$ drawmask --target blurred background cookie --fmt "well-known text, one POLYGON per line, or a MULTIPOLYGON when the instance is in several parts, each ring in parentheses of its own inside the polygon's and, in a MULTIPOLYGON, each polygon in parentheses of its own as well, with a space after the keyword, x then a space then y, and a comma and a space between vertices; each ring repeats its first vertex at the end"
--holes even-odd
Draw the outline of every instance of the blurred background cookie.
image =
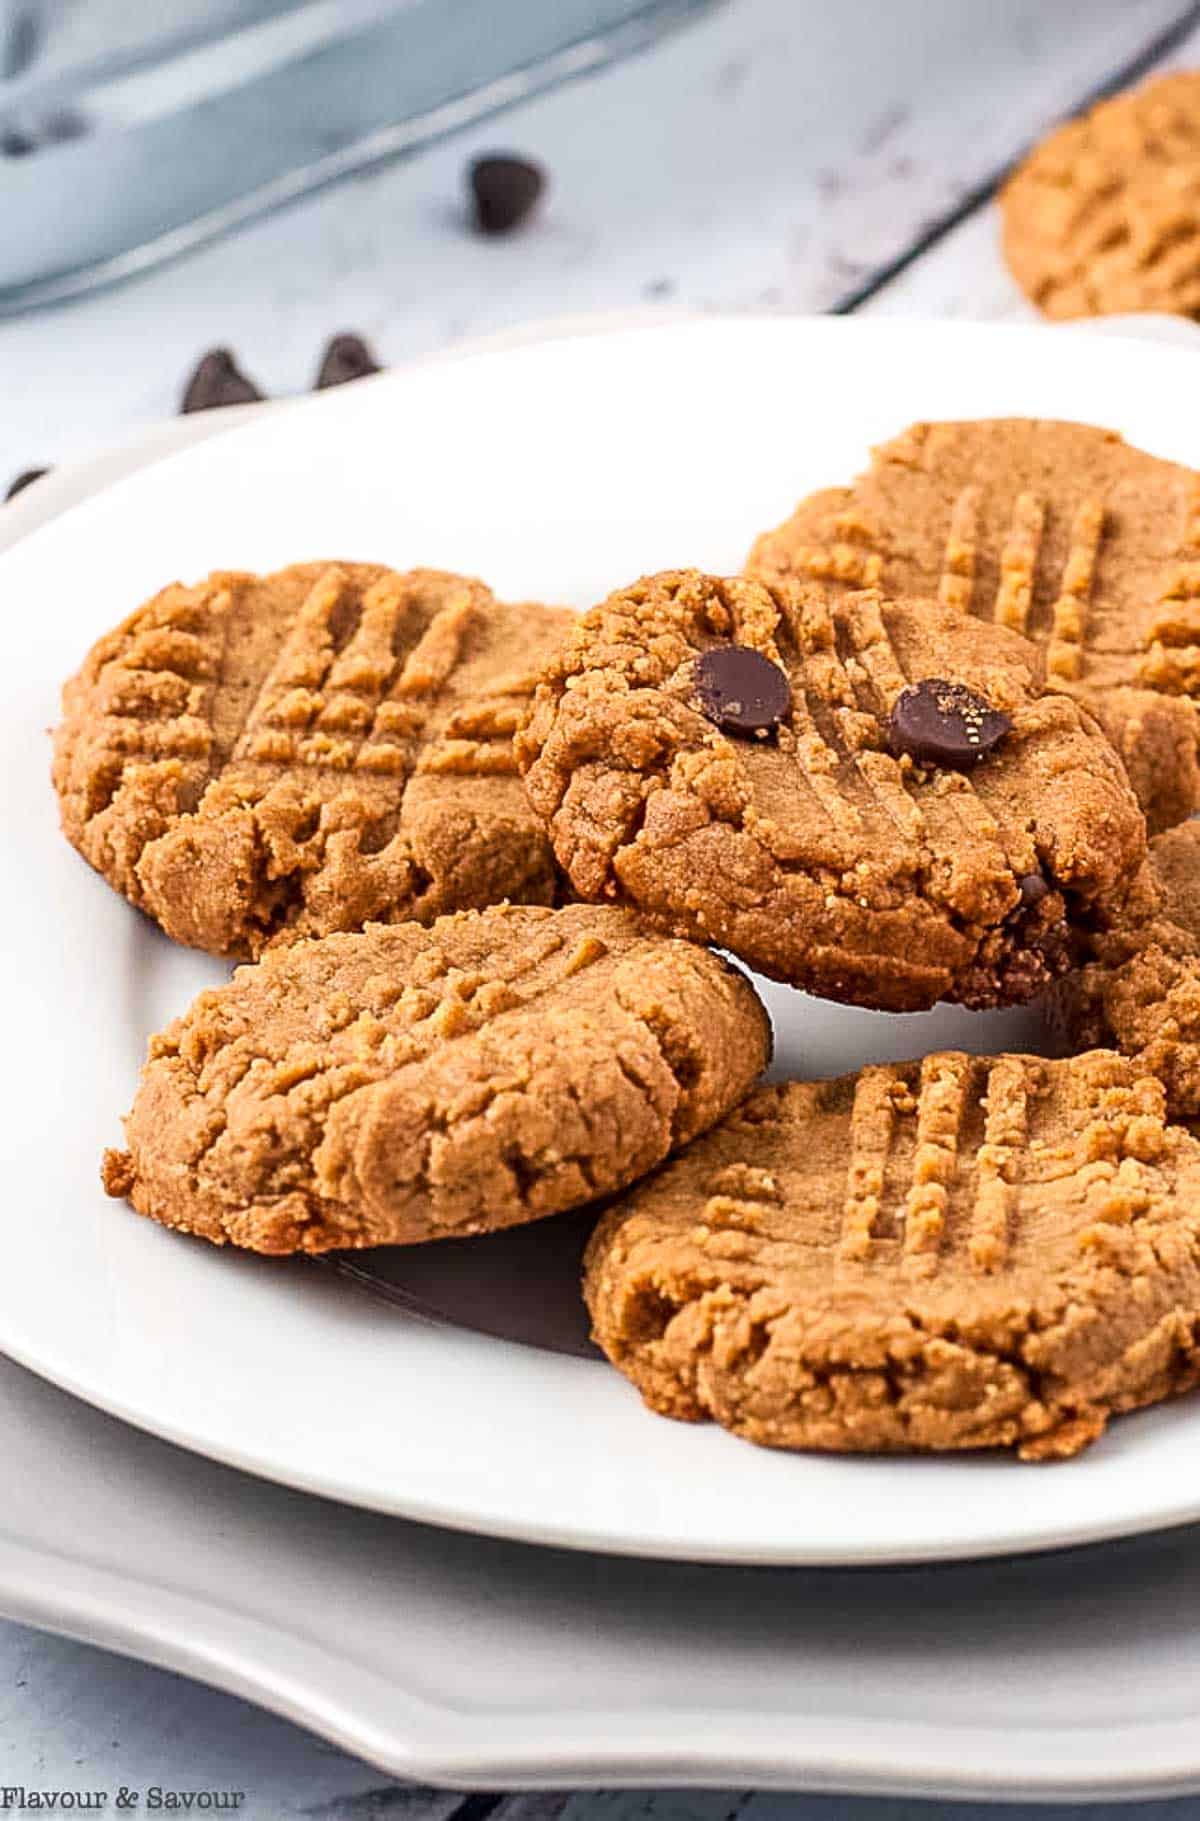
POLYGON ((1023 162, 1001 192, 1003 249, 1010 268, 1025 292, 1047 316, 1063 318, 1152 310, 1197 316, 1200 307, 1200 70, 1167 73, 1107 100, 1052 132, 1023 162))

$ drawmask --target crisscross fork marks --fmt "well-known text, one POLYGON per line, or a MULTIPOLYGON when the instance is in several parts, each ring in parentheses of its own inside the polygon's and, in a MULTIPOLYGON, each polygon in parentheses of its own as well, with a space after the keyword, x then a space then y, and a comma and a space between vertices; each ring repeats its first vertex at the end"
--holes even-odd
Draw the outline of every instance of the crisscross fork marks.
MULTIPOLYGON (((943 794, 935 800, 926 796, 920 804, 911 790, 908 775, 889 753, 867 750, 857 754, 857 765, 879 804, 905 839, 915 844, 924 841, 942 815, 957 820, 973 841, 1004 856, 998 823, 969 774, 947 774, 943 794)), ((909 683, 889 634, 879 594, 863 593, 846 597, 834 605, 838 626, 847 628, 855 657, 846 663, 872 694, 868 707, 878 723, 886 724, 896 700, 909 683)))
POLYGON ((892 1066, 868 1066, 861 1071, 855 1083, 849 1138, 850 1160, 847 1171, 839 1249, 840 1258, 860 1263, 870 1256, 883 1206, 887 1164, 895 1134, 899 1106, 909 1091, 902 1075, 892 1066))
MULTIPOLYGON (((309 990, 323 1012, 313 1023, 313 1038, 299 1044, 285 1021, 279 1033, 263 1030, 287 1003, 298 1010, 296 979, 289 958, 266 963, 261 985, 275 979, 282 991, 264 993, 256 979, 248 1016, 222 1021, 222 1002, 236 997, 234 987, 205 993, 176 1025, 150 1042, 150 1061, 179 1057, 193 1073, 195 1090, 215 1104, 190 1162, 196 1170, 226 1131, 231 1108, 248 1093, 251 1103, 286 1102, 285 1118, 316 1144, 336 1104, 405 1065, 417 1063, 448 1042, 469 1036, 506 1012, 531 1007, 611 954, 611 944, 592 932, 576 936, 548 919, 529 923, 521 941, 486 956, 452 958, 434 939, 422 942, 412 929, 394 931, 392 955, 381 954, 379 973, 358 985, 359 1004, 343 993, 331 996, 315 981, 309 990)), ((331 946, 327 952, 333 961, 340 952, 331 946)))
POLYGON ((1200 1377, 1200 1146, 1189 1128, 1163 1124, 1161 1087, 1112 1055, 1095 1052, 1056 1062, 1021 1056, 935 1056, 825 1083, 792 1083, 765 1090, 676 1161, 632 1189, 603 1216, 585 1256, 585 1295, 600 1344, 656 1411, 694 1421, 710 1418, 760 1445, 866 1454, 1014 1447, 1027 1460, 1063 1459, 1099 1437, 1109 1416, 1191 1389, 1200 1377), (947 1193, 936 1251, 912 1252, 914 1176, 947 1193), (783 1195, 771 1201, 753 1196, 752 1169, 779 1183, 783 1195), (832 1230, 839 1181, 846 1187, 840 1232, 832 1230))
POLYGON ((1000 583, 994 607, 994 619, 1018 633, 1027 633, 1038 558, 1045 526, 1046 509, 1044 501, 1032 492, 1021 492, 1015 501, 1010 529, 1000 556, 1000 583))
POLYGON ((98 870, 180 941, 221 953, 257 953, 271 941, 410 914, 426 920, 442 911, 506 898, 547 902, 555 889, 548 844, 514 777, 513 734, 535 670, 561 633, 566 610, 497 604, 482 583, 430 569, 397 574, 369 564, 298 565, 269 576, 221 572, 197 587, 167 589, 99 643, 64 693, 64 722, 56 737, 55 775, 66 833, 98 870))
POLYGON ((930 1269, 943 1244, 951 1192, 959 1167, 959 1142, 967 1091, 974 1065, 969 1057, 954 1052, 928 1056, 922 1063, 916 1111, 916 1144, 911 1164, 912 1184, 905 1198, 903 1213, 903 1246, 906 1262, 920 1261, 921 1269, 930 1269))
POLYGON ((55 736, 53 775, 67 837, 123 891, 140 901, 135 868, 143 846, 176 815, 195 806, 210 776, 224 762, 233 738, 221 709, 224 634, 239 576, 221 575, 194 589, 171 584, 96 645, 63 693, 64 718, 55 736))
POLYGON ((437 731, 427 741, 418 760, 418 772, 482 776, 515 775, 518 769, 512 742, 526 715, 526 705, 536 687, 537 675, 529 672, 504 675, 471 701, 452 708, 437 731))
MULTIPOLYGON (((867 1066, 855 1078, 846 1139, 849 1153, 836 1254, 843 1263, 902 1268, 907 1277, 925 1281, 965 1264, 978 1276, 1002 1274, 1012 1261, 1019 1236, 1013 1224, 1022 1181, 1077 1177, 1090 1184, 1089 1203, 1097 1221, 1121 1226, 1149 1204, 1151 1178, 1146 1167, 1161 1154, 1164 1126, 1163 1096, 1116 1057, 1099 1051, 1083 1059, 1071 1082, 1074 1097, 1069 1141, 1055 1150, 1033 1136, 1033 1107, 1047 1094, 1049 1066, 1033 1056, 1005 1055, 992 1059, 940 1051, 915 1064, 867 1066), (969 1193, 969 1203, 950 1218, 957 1196, 969 1193)), ((1085 1247, 1098 1244, 1090 1226, 1079 1242, 1085 1247)))
POLYGON ((1142 680, 1171 693, 1200 695, 1200 476, 1196 477, 1191 491, 1174 564, 1168 573, 1157 609, 1147 628, 1139 674, 1142 680))
POLYGON ((793 727, 806 779, 828 817, 845 828, 860 830, 872 808, 891 822, 903 842, 918 842, 925 834, 925 821, 895 759, 879 747, 880 727, 907 681, 887 631, 878 595, 867 591, 835 602, 817 588, 795 590, 785 587, 778 591, 778 604, 784 627, 798 655, 799 677, 793 677, 793 727), (848 792, 853 775, 860 787, 853 798, 848 792))
POLYGON ((464 639, 479 616, 485 591, 465 583, 420 626, 428 610, 420 581, 388 574, 367 591, 357 611, 344 574, 332 569, 317 585, 302 608, 250 716, 235 757, 290 768, 300 766, 346 771, 353 769, 395 775, 407 769, 405 743, 420 738, 432 703, 459 663, 464 639), (418 636, 405 656, 404 641, 411 631, 418 636))
POLYGON ((1060 966, 1088 903, 1120 885, 1111 856, 1141 853, 1145 830, 1116 762, 1090 720, 1062 696, 1040 697, 1039 664, 1019 636, 933 601, 831 594, 794 578, 770 584, 671 571, 620 590, 590 611, 547 674, 517 748, 531 802, 546 816, 560 860, 583 896, 631 901, 680 933, 724 944, 766 973, 842 998, 911 1010, 923 996, 959 996, 978 1006, 1027 998, 1060 966), (911 678, 947 677, 986 697, 1013 724, 1001 751, 969 775, 892 753, 890 719, 911 678), (694 688, 697 659, 724 640, 754 648, 786 671, 792 697, 787 717, 769 739, 742 739, 713 724, 694 688), (1022 905, 1016 881, 1061 851, 1063 891, 1041 910, 1022 905), (1105 822, 1107 852, 1098 852, 1089 828, 1093 801, 1105 822))
POLYGON ((1026 1061, 1005 1056, 989 1067, 983 1092, 987 1113, 983 1141, 975 1158, 961 1153, 963 1135, 985 1065, 960 1052, 933 1053, 921 1063, 914 1090, 912 1065, 866 1067, 856 1079, 849 1125, 849 1154, 838 1256, 849 1263, 900 1256, 907 1272, 927 1277, 936 1272, 947 1241, 950 1205, 958 1179, 977 1163, 978 1175, 966 1249, 977 1270, 998 1270, 1007 1254, 1010 1184, 1026 1140, 1026 1061), (892 1184, 890 1195, 902 1194, 898 1204, 889 1211, 888 1169, 902 1124, 912 1130, 906 1190, 892 1184))
POLYGON ((937 595, 944 603, 1024 632, 1045 646, 1056 640, 1065 680, 1077 670, 1076 647, 1087 657, 1093 631, 1087 621, 1102 538, 1114 534, 1103 603, 1108 652, 1133 654, 1158 641, 1164 645, 1200 645, 1200 617, 1191 610, 1200 571, 1200 482, 1188 470, 1127 447, 1115 433, 1081 424, 1010 420, 914 425, 880 448, 853 487, 814 494, 799 504, 790 520, 759 538, 749 558, 749 572, 777 581, 795 570, 792 550, 829 537, 834 520, 854 514, 883 560, 882 586, 899 596, 937 595), (1070 541, 1057 591, 1042 570, 1047 544, 1060 541, 1062 520, 1070 541), (1164 579, 1149 584, 1160 596, 1160 613, 1147 612, 1146 585, 1151 567, 1164 579), (1119 522, 1107 522, 1110 505, 1119 522))
POLYGON ((978 554, 979 529, 983 492, 979 486, 973 484, 965 487, 959 492, 952 507, 941 573, 938 584, 938 598, 947 606, 963 613, 970 613, 978 554))
POLYGON ((215 747, 212 730, 203 718, 220 675, 220 647, 200 634, 206 622, 222 625, 231 607, 230 588, 221 585, 202 592, 197 602, 190 591, 174 585, 158 595, 137 626, 127 636, 114 635, 108 650, 100 649, 96 671, 98 706, 104 715, 97 742, 128 763, 172 756, 206 757, 215 747))
POLYGON ((967 1248, 971 1264, 978 1272, 996 1272, 1006 1264, 1010 1249, 1010 1223, 1017 1182, 1029 1138, 1029 1077, 1031 1065, 1018 1056, 1000 1057, 989 1069, 985 1094, 986 1115, 983 1141, 976 1158, 977 1180, 967 1248))
POLYGON ((1108 521, 1102 500, 1093 497, 1083 500, 1077 509, 1071 527, 1069 552, 1064 567, 1058 597, 1053 605, 1051 627, 1047 647, 1047 670, 1050 677, 1066 681, 1077 681, 1084 672, 1090 601, 1101 544, 1108 521))
POLYGON ((793 674, 790 725, 798 756, 797 774, 809 788, 823 818, 836 831, 856 832, 862 828, 861 810, 848 799, 838 773, 848 750, 838 736, 838 722, 825 703, 819 703, 820 715, 813 703, 818 693, 809 686, 819 665, 828 676, 843 707, 854 703, 853 691, 837 659, 834 629, 826 601, 817 590, 781 589, 777 598, 782 630, 797 653, 797 674, 793 674))

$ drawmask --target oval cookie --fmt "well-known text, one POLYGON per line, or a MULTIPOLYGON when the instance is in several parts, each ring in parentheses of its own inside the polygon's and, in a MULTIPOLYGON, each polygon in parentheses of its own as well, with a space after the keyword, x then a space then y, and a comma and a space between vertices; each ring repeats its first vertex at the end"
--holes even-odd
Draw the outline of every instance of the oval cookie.
POLYGON ((770 1056, 767 1015, 744 977, 709 951, 647 933, 634 917, 613 909, 502 907, 440 919, 434 926, 379 926, 275 950, 220 989, 202 993, 186 1013, 153 1041, 127 1127, 128 1150, 105 1156, 105 1187, 164 1225, 271 1254, 393 1244, 487 1232, 575 1207, 634 1180, 719 1117, 746 1093, 770 1056))
POLYGON ((585 1260, 585 1291, 598 1343, 656 1412, 690 1421, 711 1420, 768 1447, 871 1453, 1014 1447, 1027 1458, 1067 1457, 1100 1435, 1109 1416, 1187 1390, 1200 1376, 1200 1140, 1165 1122, 1162 1085, 1112 1053, 1094 1052, 1063 1062, 944 1053, 827 1082, 764 1087, 682 1156, 625 1195, 600 1221, 585 1260))
POLYGON ((178 941, 216 953, 253 956, 275 941, 485 905, 504 899, 549 903, 555 891, 549 846, 516 777, 510 740, 538 669, 573 617, 567 610, 499 603, 480 582, 429 569, 400 573, 369 565, 308 563, 264 577, 221 571, 195 587, 170 586, 98 643, 67 687, 52 769, 65 833, 91 865, 178 941))

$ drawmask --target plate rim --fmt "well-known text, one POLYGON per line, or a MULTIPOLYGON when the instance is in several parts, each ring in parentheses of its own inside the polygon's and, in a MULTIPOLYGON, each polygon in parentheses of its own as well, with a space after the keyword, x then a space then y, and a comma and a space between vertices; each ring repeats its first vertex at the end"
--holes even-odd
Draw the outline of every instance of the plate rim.
POLYGON ((565 1730, 573 1736, 546 1747, 548 1712, 533 1705, 519 1713, 494 1707, 463 1711, 404 1686, 393 1671, 371 1670, 325 1643, 306 1643, 304 1668, 296 1667, 295 1642, 281 1627, 211 1600, 93 1567, 58 1550, 0 1534, 0 1609, 10 1619, 168 1669, 252 1702, 399 1778, 455 1789, 504 1791, 605 1788, 750 1786, 764 1791, 922 1797, 937 1800, 1152 1800, 1200 1791, 1200 1712, 1154 1726, 1153 1747, 1136 1745, 1152 1729, 1104 1725, 1056 1731, 933 1723, 916 1746, 907 1723, 858 1725, 852 1716, 817 1714, 805 1727, 790 1715, 785 1737, 777 1717, 721 1708, 656 1709, 649 1737, 635 1708, 572 1712, 565 1730))

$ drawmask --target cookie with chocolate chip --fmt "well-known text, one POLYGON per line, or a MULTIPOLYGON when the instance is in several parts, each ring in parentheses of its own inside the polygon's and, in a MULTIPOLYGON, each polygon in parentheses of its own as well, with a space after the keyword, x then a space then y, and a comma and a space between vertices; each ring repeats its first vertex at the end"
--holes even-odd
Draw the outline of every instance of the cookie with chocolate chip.
POLYGON ((865 1453, 1014 1448, 1026 1459, 1067 1458, 1099 1437, 1111 1416, 1181 1393, 1200 1381, 1200 1139, 1166 1117, 1162 1084, 1148 1071, 1107 1051, 1061 1060, 941 1052, 830 1081, 763 1086, 679 1157, 625 1194, 602 1218, 588 1246, 584 1289, 598 1343, 655 1412, 685 1421, 716 1421, 744 1439, 775 1448, 865 1453))
POLYGON ((1091 720, 1068 696, 1042 693, 1043 657, 1029 641, 934 602, 904 604, 870 591, 836 597, 817 587, 679 572, 651 576, 615 593, 572 627, 544 674, 515 747, 532 806, 546 820, 558 859, 582 898, 633 905, 667 931, 725 947, 762 972, 835 999, 892 1010, 920 1009, 946 997, 981 1007, 1026 1001, 1072 961, 1083 930, 1120 901, 1145 854, 1144 824, 1118 759, 1091 720))
POLYGON ((256 955, 272 943, 413 917, 425 923, 448 911, 501 901, 552 902, 557 885, 548 841, 521 788, 510 742, 538 672, 573 615, 566 609, 500 603, 480 581, 426 568, 402 573, 362 563, 312 563, 266 575, 219 571, 195 586, 169 586, 99 641, 65 689, 52 769, 65 833, 92 866, 179 942, 221 954, 256 955))
POLYGON ((770 1031, 765 1012, 742 974, 704 948, 658 936, 621 910, 574 905, 558 909, 506 906, 443 918, 427 929, 411 923, 297 943, 238 970, 227 986, 202 993, 187 1012, 153 1040, 126 1131, 128 1149, 107 1153, 102 1173, 107 1190, 168 1227, 267 1253, 315 1252, 479 1234, 567 1210, 629 1183, 721 1117, 747 1092, 770 1057, 770 1031))
POLYGON ((937 597, 948 607, 988 624, 1019 631, 1043 648, 1050 686, 1074 696, 1099 720, 1120 752, 1152 832, 1174 825, 1200 806, 1200 473, 1129 447, 1115 431, 1049 420, 1009 419, 917 424, 875 450, 870 466, 852 485, 826 489, 803 499, 787 521, 758 537, 746 571, 767 583, 788 579, 817 581, 835 593, 875 585, 892 594, 937 597))

